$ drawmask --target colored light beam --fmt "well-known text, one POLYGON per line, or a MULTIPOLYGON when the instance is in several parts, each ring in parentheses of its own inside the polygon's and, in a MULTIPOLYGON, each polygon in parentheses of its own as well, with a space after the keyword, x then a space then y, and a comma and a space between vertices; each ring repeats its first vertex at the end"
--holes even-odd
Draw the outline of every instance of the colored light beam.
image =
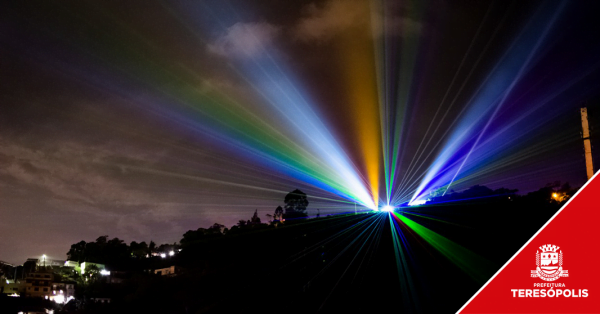
MULTIPOLYGON (((399 160, 404 153, 402 139, 407 128, 406 114, 411 102, 411 92, 414 88, 413 84, 418 55, 420 38, 418 34, 420 25, 406 23, 398 28, 397 21, 387 16, 388 7, 394 5, 388 2, 381 1, 374 1, 373 10, 381 16, 380 21, 374 20, 373 24, 379 22, 377 28, 383 30, 383 34, 374 38, 379 38, 376 58, 380 90, 380 112, 382 127, 384 169, 387 203, 393 202, 393 191, 396 179, 399 175, 399 160)), ((421 19, 423 12, 423 5, 416 2, 406 9, 405 21, 417 21, 421 19)))
POLYGON ((389 220, 390 224, 394 250, 396 259, 397 270, 402 292, 403 290, 402 297, 403 303, 405 308, 410 308, 414 307, 418 310, 418 300, 413 291, 415 291, 412 275, 409 267, 409 263, 412 263, 412 258, 410 254, 410 247, 401 229, 396 220, 392 219, 392 213, 388 213, 389 220))
MULTIPOLYGON (((539 52, 546 50, 549 34, 564 5, 543 5, 508 48, 480 85, 450 128, 440 138, 443 148, 429 147, 430 138, 406 169, 400 168, 403 157, 410 157, 405 145, 412 126, 408 114, 416 105, 423 65, 429 61, 421 51, 423 38, 412 24, 398 24, 386 14, 392 6, 386 1, 360 2, 362 15, 357 18, 368 22, 353 27, 332 39, 339 52, 341 80, 347 93, 339 95, 348 105, 351 133, 359 148, 358 152, 349 151, 334 135, 332 126, 319 110, 319 105, 307 91, 307 82, 300 81, 274 43, 262 43, 248 30, 258 24, 244 23, 243 9, 219 3, 183 4, 169 10, 175 21, 184 25, 188 36, 197 38, 196 49, 207 49, 235 31, 244 33, 255 51, 230 52, 222 51, 214 56, 220 62, 228 62, 229 70, 248 88, 244 90, 219 85, 207 79, 195 68, 166 61, 161 49, 148 38, 131 28, 127 21, 116 19, 117 35, 102 29, 95 29, 93 35, 67 44, 86 54, 91 61, 86 71, 63 62, 60 70, 82 79, 95 87, 123 97, 144 110, 162 117, 172 125, 248 162, 312 185, 372 209, 378 208, 380 187, 385 185, 386 203, 396 205, 406 200, 413 201, 424 198, 432 188, 470 181, 494 169, 512 164, 508 157, 497 152, 506 143, 514 143, 514 122, 502 122, 506 107, 523 92, 524 79, 536 67, 539 52), (419 157, 426 151, 436 157, 429 165, 419 157), (132 90, 153 90, 152 96, 132 94, 132 90), (428 166, 424 173, 419 173, 421 166, 428 166)), ((407 6, 403 18, 407 21, 421 21, 430 13, 422 4, 407 6)), ((525 115, 509 121, 520 121, 542 109, 552 101, 539 101, 527 110, 514 110, 525 115)), ((43 29, 49 36, 62 40, 59 29, 43 29)), ((570 76, 557 90, 578 82, 570 76)), ((99 12, 110 18, 112 13, 99 7, 99 12)), ((82 23, 92 25, 96 21, 81 19, 82 23)))
MULTIPOLYGON (((344 61, 342 65, 342 79, 346 80, 348 94, 344 95, 351 111, 355 127, 353 131, 361 149, 362 159, 371 194, 377 209, 379 200, 379 184, 381 168, 382 148, 381 131, 379 111, 379 104, 373 42, 369 29, 352 30, 339 36, 338 45, 344 61)), ((363 6, 360 12, 365 15, 356 18, 368 20, 368 26, 371 22, 369 2, 360 2, 363 6)))
MULTIPOLYGON (((365 162, 369 173, 371 189, 369 193, 348 157, 317 113, 315 104, 311 103, 307 93, 301 90, 302 85, 278 58, 274 47, 262 46, 260 54, 252 55, 247 55, 242 58, 233 55, 230 61, 236 64, 236 71, 262 100, 263 104, 271 108, 271 113, 277 113, 280 118, 286 121, 285 125, 293 130, 296 136, 295 140, 300 142, 305 148, 315 155, 331 169, 325 172, 319 171, 313 172, 310 166, 303 169, 317 175, 318 180, 338 190, 338 194, 343 195, 357 201, 368 208, 376 208, 378 199, 378 156, 380 149, 376 146, 366 150, 368 158, 365 162), (322 176, 326 172, 330 178, 322 176)), ((224 23, 207 23, 211 28, 213 32, 224 33, 231 31, 231 27, 215 29, 215 25, 220 25, 224 23)), ((364 128, 368 136, 377 135, 378 123, 373 126, 364 128)), ((211 8, 211 12, 218 12, 218 8, 211 8)), ((365 139, 363 143, 369 145, 370 141, 365 139)), ((287 160, 287 164, 294 165, 291 161, 287 160)), ((377 108, 376 103, 370 107, 377 108)), ((221 20, 227 20, 228 15, 221 20)))
POLYGON ((402 222, 421 237, 472 278, 479 283, 485 282, 493 272, 495 268, 489 261, 439 234, 413 221, 400 213, 394 212, 390 214, 397 220, 402 222))
MULTIPOLYGON (((126 23, 120 22, 118 26, 125 30, 116 37, 99 29, 93 41, 72 43, 67 43, 86 53, 96 71, 85 72, 66 63, 62 69, 102 90, 118 95, 134 103, 143 102, 143 109, 162 117, 175 127, 197 136, 226 152, 336 194, 370 208, 376 208, 373 192, 368 189, 345 152, 340 146, 316 111, 316 106, 301 89, 302 85, 278 58, 275 47, 262 46, 260 55, 231 56, 231 70, 250 86, 253 92, 251 97, 238 91, 219 88, 208 82, 189 69, 164 62, 158 47, 148 44, 149 40, 129 29, 126 23), (132 85, 134 89, 153 90, 152 96, 141 97, 131 93, 132 85)), ((210 32, 227 33, 235 23, 227 25, 227 19, 235 14, 216 15, 210 18, 206 18, 206 12, 219 12, 224 9, 215 4, 209 7, 204 5, 192 6, 192 13, 202 9, 205 16, 203 27, 210 32)), ((377 164, 369 163, 372 176, 377 176, 377 164)), ((371 155, 379 153, 375 148, 371 155)), ((94 22, 82 20, 86 24, 94 22)), ((187 24, 189 20, 179 20, 187 24)), ((192 26, 187 29, 199 29, 192 26)))
POLYGON ((423 197, 433 188, 443 186, 447 189, 457 177, 476 148, 484 135, 489 136, 494 133, 490 128, 502 106, 507 102, 516 85, 520 83, 526 72, 532 69, 539 56, 538 54, 548 37, 549 32, 563 9, 566 2, 562 2, 557 7, 549 5, 542 6, 506 51, 502 57, 472 97, 466 108, 469 108, 461 118, 441 151, 414 192, 410 202, 414 201, 423 197))

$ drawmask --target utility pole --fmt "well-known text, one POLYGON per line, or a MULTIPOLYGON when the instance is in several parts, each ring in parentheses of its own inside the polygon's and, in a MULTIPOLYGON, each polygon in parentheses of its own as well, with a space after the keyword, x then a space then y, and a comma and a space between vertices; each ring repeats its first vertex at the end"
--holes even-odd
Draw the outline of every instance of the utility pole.
POLYGON ((589 128, 587 109, 585 106, 581 110, 582 127, 583 131, 582 136, 584 143, 585 157, 586 161, 587 177, 589 181, 594 174, 592 156, 589 128))

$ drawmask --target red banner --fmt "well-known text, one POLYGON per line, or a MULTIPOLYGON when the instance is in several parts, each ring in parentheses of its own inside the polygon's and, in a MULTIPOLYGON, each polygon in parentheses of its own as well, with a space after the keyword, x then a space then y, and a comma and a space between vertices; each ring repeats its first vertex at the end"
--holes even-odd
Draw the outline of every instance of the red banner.
MULTIPOLYGON (((457 313, 600 313, 600 271, 594 263, 600 259, 600 183, 599 172, 580 189, 510 260, 460 309, 457 313)), ((508 226, 506 232, 511 232, 508 226)))

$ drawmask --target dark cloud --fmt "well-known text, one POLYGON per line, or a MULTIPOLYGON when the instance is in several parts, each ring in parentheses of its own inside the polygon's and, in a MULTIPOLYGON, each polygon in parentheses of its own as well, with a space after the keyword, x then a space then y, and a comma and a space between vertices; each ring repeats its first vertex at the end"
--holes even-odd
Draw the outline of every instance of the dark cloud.
MULTIPOLYGON (((228 225, 250 217, 257 207, 261 215, 272 212, 288 192, 298 187, 309 195, 311 210, 344 211, 316 197, 338 198, 307 183, 249 161, 251 157, 231 149, 222 138, 204 129, 238 131, 231 138, 248 134, 248 130, 237 130, 227 114, 242 118, 259 117, 270 129, 286 133, 286 121, 278 119, 235 65, 237 61, 251 61, 269 51, 286 71, 290 80, 316 108, 327 127, 346 148, 356 145, 348 109, 344 70, 355 65, 343 62, 346 51, 337 44, 344 40, 379 40, 386 33, 386 56, 384 85, 390 89, 390 104, 397 100, 400 87, 411 86, 403 136, 400 168, 406 169, 416 155, 430 122, 441 127, 431 142, 438 141, 479 85, 538 7, 538 2, 493 3, 473 1, 435 1, 425 7, 420 1, 385 1, 330 0, 318 1, 238 1, 223 1, 188 2, 189 10, 177 3, 138 1, 35 1, 4 3, 0 7, 0 186, 0 259, 17 263, 43 253, 63 259, 70 244, 107 234, 131 241, 177 242, 185 231, 218 222, 228 225), (430 121, 433 114, 442 105, 441 117, 451 101, 455 104, 445 121, 430 121), (221 27, 208 27, 199 20, 209 16, 221 27), (222 111, 221 101, 235 103, 222 111), (404 70, 415 66, 403 81, 404 70)), ((584 179, 575 175, 580 168, 581 147, 577 112, 569 117, 544 123, 544 132, 519 134, 533 143, 559 135, 548 150, 514 155, 528 160, 508 167, 499 159, 493 174, 474 183, 536 188, 557 177, 578 186, 584 179)), ((543 51, 555 57, 539 66, 557 71, 530 78, 543 87, 550 78, 570 75, 598 59, 596 10, 574 4, 550 40, 554 44, 543 51)), ((566 106, 557 116, 576 108, 589 94, 596 95, 589 107, 598 105, 598 70, 578 89, 559 100, 566 106)), ((429 147, 424 154, 434 159, 439 149, 429 147)), ((526 150, 530 143, 524 140, 513 147, 526 150)))
POLYGON ((295 37, 301 41, 308 42, 314 41, 319 42, 327 41, 339 34, 350 31, 360 34, 366 32, 375 37, 381 37, 384 33, 388 36, 415 36, 421 33, 422 22, 406 16, 407 7, 393 3, 381 5, 380 3, 360 0, 329 0, 322 3, 312 3, 305 6, 303 10, 304 14, 296 23, 293 29, 295 37))
POLYGON ((239 22, 227 28, 226 33, 216 39, 207 46, 209 52, 227 57, 246 58, 254 57, 258 55, 264 54, 268 46, 270 46, 280 32, 280 28, 271 24, 265 22, 253 23, 245 23, 239 22))

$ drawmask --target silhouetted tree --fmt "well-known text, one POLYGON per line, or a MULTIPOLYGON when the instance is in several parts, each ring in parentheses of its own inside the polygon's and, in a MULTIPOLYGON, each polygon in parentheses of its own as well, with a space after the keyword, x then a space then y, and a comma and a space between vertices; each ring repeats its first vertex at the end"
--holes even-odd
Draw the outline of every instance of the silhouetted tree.
POLYGON ((261 223, 261 221, 259 217, 258 216, 257 211, 256 209, 254 214, 249 221, 249 225, 260 225, 261 223))
POLYGON ((285 211, 284 218, 286 219, 303 218, 307 217, 306 210, 309 203, 307 199, 307 195, 298 189, 297 189, 287 194, 284 200, 285 206, 285 211))
POLYGON ((537 191, 531 192, 524 196, 523 198, 526 202, 536 204, 550 203, 554 202, 552 197, 555 190, 561 184, 552 183, 548 183, 545 187, 541 188, 537 191))
MULTIPOLYGON (((199 228, 196 230, 189 230, 183 235, 183 239, 179 243, 184 247, 188 246, 193 243, 204 240, 208 238, 212 238, 224 235, 228 230, 223 224, 215 223, 207 229, 203 228, 199 228)), ((240 223, 242 222, 240 219, 240 223)), ((243 222, 246 223, 244 220, 243 222)))
POLYGON ((131 256, 131 252, 129 246, 122 240, 118 238, 114 238, 106 242, 108 243, 104 246, 101 251, 103 263, 115 263, 119 261, 127 259, 131 256))
POLYGON ((283 220, 283 208, 280 206, 278 206, 275 210, 273 217, 273 222, 282 222, 283 220))
POLYGON ((84 261, 85 255, 86 242, 85 241, 81 241, 79 242, 71 245, 71 247, 67 254, 67 255, 68 260, 77 261, 75 262, 80 262, 84 261))
POLYGON ((84 260, 81 261, 84 262, 82 261, 100 262, 99 259, 101 258, 102 254, 100 245, 96 242, 87 242, 85 248, 84 260))
POLYGON ((207 229, 207 233, 210 234, 222 234, 225 228, 225 226, 221 224, 217 223, 215 223, 207 229))
POLYGON ((148 246, 148 254, 150 254, 150 255, 154 252, 156 248, 156 244, 151 240, 148 246))
POLYGON ((204 230, 206 230, 202 228, 200 228, 196 230, 190 230, 185 233, 184 233, 183 237, 180 241, 180 242, 183 248, 195 242, 202 240, 205 236, 204 230))
POLYGON ((107 244, 108 236, 109 235, 103 235, 105 236, 101 236, 96 239, 96 244, 97 244, 102 247, 107 244))
POLYGON ((130 243, 130 249, 131 253, 134 257, 141 258, 145 257, 148 252, 148 245, 144 242, 138 243, 134 241, 130 243))

